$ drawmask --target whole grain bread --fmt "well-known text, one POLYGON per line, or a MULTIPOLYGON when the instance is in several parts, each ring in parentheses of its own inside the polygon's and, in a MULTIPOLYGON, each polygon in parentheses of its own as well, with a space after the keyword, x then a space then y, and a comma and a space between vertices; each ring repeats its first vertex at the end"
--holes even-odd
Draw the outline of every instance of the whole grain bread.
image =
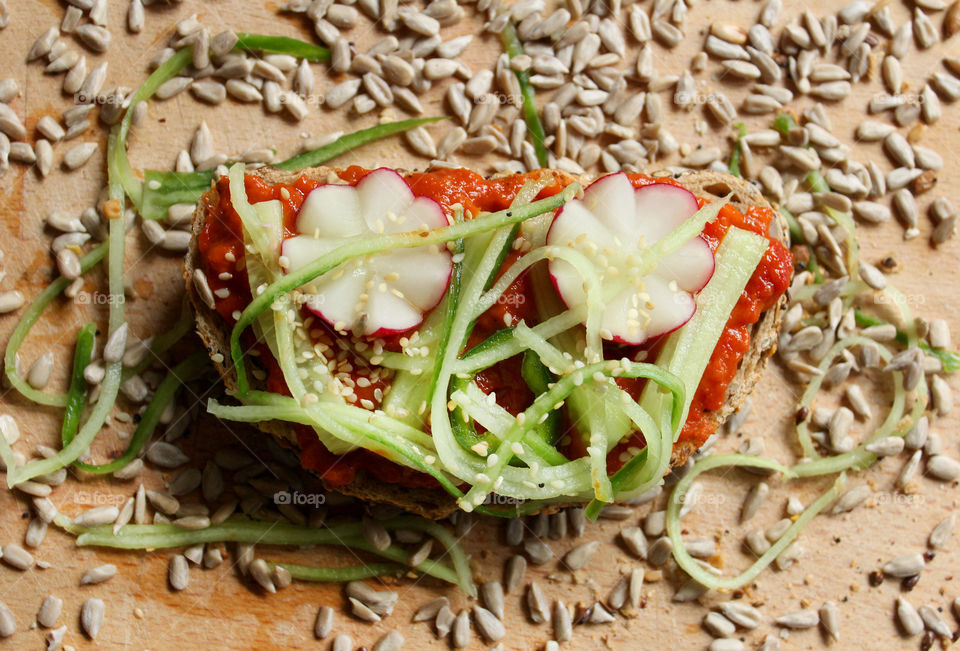
MULTIPOLYGON (((193 281, 193 271, 201 267, 197 239, 207 217, 207 207, 219 200, 217 190, 215 186, 200 199, 192 224, 193 235, 184 265, 184 279, 195 313, 198 333, 227 387, 236 389, 236 373, 229 363, 229 330, 220 315, 205 302, 193 281)), ((782 311, 787 298, 781 297, 777 304, 765 313, 752 329, 750 347, 741 361, 736 374, 727 391, 726 400, 722 408, 706 415, 719 427, 740 407, 759 379, 768 359, 775 351, 782 311)), ((384 483, 361 470, 353 483, 329 489, 367 501, 392 504, 430 518, 442 518, 456 510, 456 500, 441 489, 403 488, 384 483)), ((720 198, 732 193, 731 202, 741 211, 751 206, 769 207, 768 203, 753 185, 739 178, 714 172, 691 172, 674 178, 700 198, 720 198)), ((254 172, 270 184, 291 183, 301 176, 329 182, 340 182, 337 168, 322 166, 291 172, 265 167, 254 172)), ((271 421, 258 423, 259 429, 274 436, 280 444, 299 451, 295 429, 286 423, 271 421)), ((676 467, 684 464, 697 447, 693 442, 675 444, 670 465, 676 467)), ((585 188, 595 177, 571 175, 557 170, 543 170, 543 174, 569 181, 577 181, 585 188)), ((786 244, 787 228, 782 216, 775 211, 774 234, 786 244)), ((563 505, 554 504, 548 510, 556 510, 563 505)))

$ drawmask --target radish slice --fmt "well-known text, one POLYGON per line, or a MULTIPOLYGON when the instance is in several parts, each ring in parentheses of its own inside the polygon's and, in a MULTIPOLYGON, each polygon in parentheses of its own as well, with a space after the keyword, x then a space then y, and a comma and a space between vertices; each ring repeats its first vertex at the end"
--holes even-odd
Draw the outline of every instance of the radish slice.
MULTIPOLYGON (((337 331, 376 337, 407 331, 419 325, 427 312, 440 302, 449 284, 453 264, 451 253, 445 248, 432 245, 384 252, 352 260, 321 276, 302 288, 307 295, 306 305, 312 312, 332 325, 337 331)), ((281 249, 286 271, 295 271, 344 244, 348 239, 440 228, 449 224, 446 214, 437 202, 423 197, 415 197, 406 181, 394 171, 381 168, 368 174, 356 185, 327 185, 316 188, 306 198, 296 221, 296 230, 299 234, 284 241, 281 249)))
MULTIPOLYGON (((715 270, 713 253, 704 239, 695 237, 662 259, 648 274, 641 276, 637 273, 638 254, 672 232, 699 210, 696 196, 683 188, 667 184, 654 184, 635 189, 626 174, 617 173, 599 179, 585 189, 582 200, 572 200, 558 210, 547 236, 547 245, 576 248, 588 256, 595 266, 603 288, 604 309, 601 321, 601 337, 620 343, 639 344, 653 337, 673 331, 691 318, 697 308, 693 295, 706 285, 715 270)), ((549 269, 554 285, 567 306, 572 307, 587 303, 582 278, 568 262, 552 259, 549 269)))

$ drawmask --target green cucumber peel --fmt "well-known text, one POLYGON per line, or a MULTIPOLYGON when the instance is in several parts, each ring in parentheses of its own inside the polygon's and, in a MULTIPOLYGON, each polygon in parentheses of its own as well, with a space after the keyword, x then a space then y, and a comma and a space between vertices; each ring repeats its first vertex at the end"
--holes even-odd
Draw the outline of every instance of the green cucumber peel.
MULTIPOLYGON (((8 340, 4 356, 4 371, 7 381, 23 396, 38 404, 57 407, 66 407, 69 395, 47 393, 33 388, 17 372, 17 352, 44 310, 73 282, 61 276, 57 278, 42 290, 24 312, 8 340)), ((87 272, 106 257, 108 246, 106 242, 96 246, 80 258, 81 273, 87 272)))
POLYGON ((158 386, 142 415, 124 453, 115 460, 102 464, 91 464, 78 461, 73 465, 85 472, 93 474, 107 474, 120 470, 137 458, 157 426, 167 405, 171 402, 177 390, 185 382, 211 366, 206 351, 197 351, 171 369, 158 386))
POLYGON ((94 322, 83 325, 77 335, 70 381, 61 429, 61 440, 63 445, 68 445, 77 432, 85 403, 87 384, 83 374, 91 360, 95 345, 97 326, 94 322))
POLYGON ((285 36, 254 34, 241 32, 236 34, 238 40, 233 50, 254 53, 258 52, 280 54, 288 54, 297 58, 301 58, 316 63, 329 61, 331 54, 329 49, 294 38, 285 36))
MULTIPOLYGON (((705 370, 728 319, 769 245, 768 240, 759 235, 732 226, 727 232, 716 252, 716 268, 711 279, 697 296, 697 308, 692 318, 683 326, 669 336, 661 351, 656 364, 677 375, 684 384, 686 396, 682 414, 685 423, 691 402, 705 370)), ((641 394, 640 403, 649 413, 660 413, 661 396, 656 386, 648 385, 641 394)))
MULTIPOLYGON (((539 116, 539 111, 537 107, 534 87, 530 82, 530 73, 526 70, 515 70, 514 73, 517 79, 521 92, 521 104, 526 124, 538 163, 544 169, 549 165, 549 155, 545 143, 545 132, 539 116)), ((508 23, 501 32, 501 39, 506 53, 511 59, 524 53, 522 44, 512 23, 508 23)))

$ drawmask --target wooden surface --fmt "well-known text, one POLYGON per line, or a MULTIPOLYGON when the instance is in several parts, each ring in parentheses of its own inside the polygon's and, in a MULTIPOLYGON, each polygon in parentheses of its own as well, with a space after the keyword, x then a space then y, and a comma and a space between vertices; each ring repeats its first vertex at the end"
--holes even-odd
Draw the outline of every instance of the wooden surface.
MULTIPOLYGON (((71 646, 138 649, 328 647, 311 636, 317 608, 327 603, 338 610, 345 603, 339 587, 296 584, 276 595, 264 595, 243 584, 230 559, 214 571, 192 568, 189 588, 176 594, 166 586, 168 552, 117 552, 75 548, 72 538, 52 529, 35 557, 52 563, 50 569, 19 572, 0 564, 0 597, 15 613, 19 632, 5 644, 10 648, 39 648, 45 631, 28 629, 45 594, 55 594, 65 601, 61 623, 70 627, 65 642, 71 646), (95 645, 80 633, 78 615, 82 600, 94 596, 106 600, 106 620, 95 645), (103 585, 78 587, 83 570, 102 563, 116 563, 119 575, 103 585)), ((917 648, 920 638, 899 639, 892 615, 899 582, 869 588, 866 574, 897 554, 922 550, 931 527, 956 508, 957 487, 919 478, 915 496, 895 494, 891 484, 904 459, 888 459, 851 480, 851 486, 866 481, 878 491, 867 507, 843 517, 819 517, 802 533, 803 559, 788 570, 764 572, 746 598, 763 605, 764 623, 745 637, 750 649, 771 630, 774 617, 831 599, 841 604, 842 642, 830 644, 818 630, 792 633, 783 648, 917 648)), ((296 152, 300 136, 371 125, 377 116, 351 117, 317 108, 299 125, 229 101, 216 109, 200 105, 186 93, 174 100, 151 104, 148 118, 131 139, 131 157, 136 167, 170 168, 202 117, 212 126, 217 150, 231 153, 266 145, 276 145, 282 157, 296 152)), ((56 172, 41 184, 34 171, 15 164, 0 182, 0 247, 4 252, 2 289, 18 288, 31 298, 53 277, 43 219, 51 209, 78 212, 93 202, 103 182, 103 136, 90 131, 83 139, 100 138, 101 151, 81 172, 56 172)), ((126 2, 111 2, 113 42, 105 56, 88 56, 88 64, 110 60, 108 85, 137 86, 145 78, 147 61, 162 47, 175 21, 196 11, 209 28, 301 35, 306 22, 275 14, 276 4, 221 0, 207 3, 189 1, 147 11, 147 29, 135 38, 122 28, 126 2)), ((920 315, 947 318, 956 330, 960 248, 954 241, 935 252, 926 244, 931 225, 921 217, 921 237, 905 245, 899 224, 860 229, 865 260, 894 255, 903 269, 892 278, 920 315)), ((666 581, 647 585, 646 607, 611 626, 577 627, 569 649, 705 648, 710 639, 700 626, 704 605, 671 603, 674 586, 666 581)), ((63 5, 55 0, 9 0, 12 22, 0 35, 0 77, 15 77, 23 92, 11 105, 26 121, 32 140, 36 121, 44 114, 58 115, 71 101, 59 91, 61 78, 44 75, 37 64, 24 64, 24 54, 37 35, 62 18, 63 5)), ((128 238, 127 274, 140 295, 126 304, 133 331, 142 338, 174 321, 180 306, 179 261, 173 256, 146 251, 137 229, 128 238)), ((527 572, 550 596, 585 605, 605 596, 620 575, 636 563, 613 540, 618 529, 638 520, 652 508, 648 504, 626 523, 600 521, 585 536, 606 543, 587 568, 572 574, 550 563, 527 572)), ((746 566, 736 514, 753 478, 736 472, 704 478, 709 496, 684 523, 694 536, 718 536, 728 571, 746 566)), ((469 603, 453 589, 426 582, 399 582, 400 601, 393 615, 377 625, 362 624, 338 613, 335 628, 368 647, 388 629, 401 629, 409 650, 439 646, 426 624, 410 624, 411 612, 437 593, 448 595, 456 611, 469 603)), ((787 430, 799 391, 774 363, 753 398, 753 410, 741 436, 765 436, 768 454, 789 462, 796 458, 787 430)), ((59 300, 35 329, 21 356, 27 365, 46 349, 57 352, 57 368, 50 388, 62 389, 76 328, 93 317, 105 323, 105 308, 59 300)), ((718 18, 750 26, 761 4, 752 0, 699 2, 689 12, 685 43, 668 54, 657 46, 659 74, 680 73, 702 41, 703 28, 718 18)), ((935 557, 908 598, 915 604, 939 605, 953 628, 958 627, 947 606, 960 592, 957 537, 935 557)), ((68 515, 94 504, 119 504, 136 489, 136 482, 71 477, 52 499, 68 515)), ((920 199, 921 207, 960 185, 955 156, 960 147, 960 110, 945 104, 943 120, 923 134, 922 143, 937 149, 948 162, 935 189, 920 199)), ((0 410, 16 416, 24 436, 17 448, 29 454, 34 443, 56 444, 59 413, 30 405, 7 389, 0 410)), ((500 523, 481 521, 464 540, 479 580, 499 579, 508 550, 502 545, 500 523)), ((507 649, 536 649, 553 635, 547 625, 529 625, 518 606, 520 594, 507 595, 507 649)), ((246 428, 203 421, 184 444, 201 464, 206 450, 257 436, 246 428)), ((850 144, 868 98, 881 89, 876 81, 856 87, 851 99, 830 109, 834 133, 850 144)), ((5 491, 0 494, 0 543, 23 541, 29 501, 5 491)), ((395 141, 365 146, 342 161, 367 165, 425 165, 395 141)), ((787 495, 797 495, 807 504, 827 483, 812 481, 777 487, 752 526, 768 525, 781 516, 787 495)), ((950 48, 956 56, 960 43, 957 38, 921 54, 913 46, 903 65, 912 89, 950 48)), ((725 145, 726 130, 712 127, 700 138, 693 131, 697 112, 668 115, 667 124, 681 142, 725 145)), ((461 58, 475 70, 489 65, 500 46, 494 38, 476 39, 461 58)), ((948 454, 959 456, 956 413, 934 422, 948 454)), ((296 558, 305 563, 343 562, 337 554, 323 550, 267 553, 271 558, 296 558)), ((118 422, 99 435, 94 458, 125 448, 118 422)), ((717 82, 714 63, 697 76, 699 91, 722 87, 737 102, 745 87, 717 82)), ((852 156, 891 168, 877 144, 860 144, 852 148, 852 156)), ((803 5, 788 3, 787 18, 807 7, 818 13, 838 9, 839 3, 814 0, 803 5)), ((362 49, 383 34, 359 27, 352 36, 362 49)), ((444 32, 445 37, 478 31, 475 22, 466 21, 444 32)), ((5 342, 18 317, 0 316, 0 341, 5 342)), ((103 292, 104 277, 91 275, 84 290, 103 292)), ((150 487, 160 486, 165 477, 152 470, 143 477, 150 487)), ((425 102, 427 115, 445 112, 439 100, 425 102)), ((897 25, 907 16, 907 7, 892 3, 897 25)), ((558 556, 574 543, 568 539, 551 543, 558 556)), ((737 448, 739 436, 720 441, 720 449, 737 448)), ((768 125, 767 117, 746 120, 752 129, 768 125)), ((462 164, 482 170, 481 162, 463 156, 462 164)), ((330 84, 317 65, 319 90, 330 84)), ((712 595, 701 601, 707 606, 727 597, 712 595)), ((55 146, 58 164, 66 147, 55 146)), ((473 648, 487 648, 474 635, 473 648)), ((186 404, 203 396, 183 397, 186 404)))

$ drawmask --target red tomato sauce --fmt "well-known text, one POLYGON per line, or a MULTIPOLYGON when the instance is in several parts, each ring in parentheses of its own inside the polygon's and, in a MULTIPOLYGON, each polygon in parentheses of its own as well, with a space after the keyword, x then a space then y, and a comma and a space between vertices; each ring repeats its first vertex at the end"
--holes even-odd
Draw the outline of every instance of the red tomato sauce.
MULTIPOLYGON (((772 308, 789 285, 793 261, 789 250, 769 234, 773 211, 753 206, 743 213, 728 204, 702 234, 714 252, 731 225, 768 237, 770 245, 727 322, 697 390, 679 440, 699 447, 716 429, 708 413, 722 407, 727 389, 750 345, 750 329, 764 311, 772 308)), ((208 218, 197 242, 211 290, 229 289, 229 296, 216 298, 216 311, 231 325, 251 299, 245 269, 241 222, 229 199, 229 182, 222 178, 218 184, 219 201, 206 206, 208 218)), ((528 176, 516 174, 488 180, 466 169, 445 169, 405 175, 415 195, 434 199, 448 211, 459 203, 470 216, 507 209, 528 176)), ((311 427, 296 426, 303 468, 317 472, 332 486, 351 484, 361 469, 384 482, 413 487, 437 487, 434 478, 399 465, 373 452, 357 450, 344 455, 332 455, 320 442, 311 427)), ((475 345, 495 331, 524 319, 529 325, 537 322, 531 280, 523 274, 494 306, 479 318, 467 347, 475 345)), ((480 373, 475 380, 484 393, 496 392, 498 403, 514 415, 527 407, 534 398, 520 376, 520 357, 514 357, 480 373)), ((295 235, 294 221, 307 194, 323 183, 302 177, 292 184, 268 185, 258 177, 246 176, 245 185, 250 203, 278 199, 284 208, 285 238, 295 235)), ((264 345, 259 359, 267 372, 267 390, 288 394, 281 371, 264 345)), ((660 340, 637 347, 607 345, 611 359, 648 351, 648 359, 655 359, 660 340)), ((643 446, 643 436, 637 432, 612 450, 607 460, 612 472, 623 464, 619 456, 631 446, 643 446)), ((563 451, 572 458, 585 455, 584 443, 573 430, 564 439, 563 451)), ((680 184, 672 178, 653 178, 640 174, 628 175, 635 188, 654 183, 680 184)), ((341 171, 340 178, 354 185, 371 171, 356 165, 341 171)), ((384 383, 353 387, 358 397, 379 404, 373 392, 384 383)), ((555 172, 555 182, 543 190, 537 198, 546 198, 564 189, 564 175, 555 172)), ((316 323, 310 334, 330 344, 337 335, 316 323)), ((619 379, 618 384, 638 397, 644 381, 619 379)), ((397 350, 401 334, 385 342, 386 349, 397 350)), ((504 262, 501 273, 520 256, 512 252, 504 262)))

